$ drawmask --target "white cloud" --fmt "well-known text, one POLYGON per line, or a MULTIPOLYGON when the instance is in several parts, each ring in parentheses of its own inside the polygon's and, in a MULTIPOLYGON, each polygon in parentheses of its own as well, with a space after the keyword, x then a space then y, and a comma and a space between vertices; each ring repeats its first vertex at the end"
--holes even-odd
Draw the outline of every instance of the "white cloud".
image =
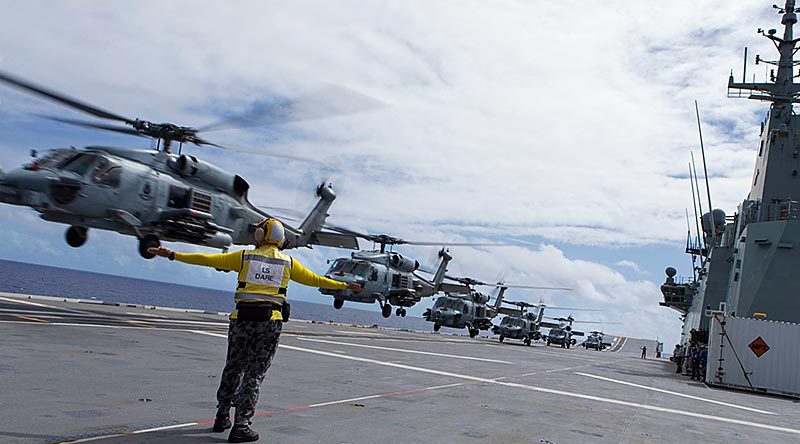
POLYGON ((642 270, 640 266, 636 262, 628 260, 621 260, 614 263, 615 266, 628 268, 639 274, 647 274, 647 272, 642 270))

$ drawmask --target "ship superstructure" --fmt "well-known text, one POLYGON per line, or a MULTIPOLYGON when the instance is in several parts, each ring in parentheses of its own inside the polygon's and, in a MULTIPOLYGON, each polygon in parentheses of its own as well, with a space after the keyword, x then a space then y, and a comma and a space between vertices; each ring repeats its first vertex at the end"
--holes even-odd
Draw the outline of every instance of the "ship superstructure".
POLYGON ((800 295, 800 199, 800 118, 793 112, 793 104, 800 101, 800 84, 794 82, 794 70, 798 63, 792 60, 800 40, 793 37, 793 28, 797 21, 795 0, 787 0, 783 8, 776 7, 782 18, 783 33, 782 38, 775 29, 757 31, 776 46, 780 59, 773 61, 756 56, 756 64, 774 65, 764 82, 747 82, 743 76, 742 82, 736 82, 732 73, 728 81, 729 96, 770 102, 770 110, 761 125, 751 189, 733 216, 726 216, 722 210, 716 209, 703 214, 701 228, 703 235, 699 242, 687 242, 687 253, 701 259, 691 279, 681 280, 675 277, 675 269, 667 268, 667 281, 660 287, 665 300, 660 304, 677 310, 683 315, 684 326, 682 340, 707 341, 710 316, 715 310, 741 317, 755 317, 778 321, 800 322, 800 305, 797 300, 800 295))

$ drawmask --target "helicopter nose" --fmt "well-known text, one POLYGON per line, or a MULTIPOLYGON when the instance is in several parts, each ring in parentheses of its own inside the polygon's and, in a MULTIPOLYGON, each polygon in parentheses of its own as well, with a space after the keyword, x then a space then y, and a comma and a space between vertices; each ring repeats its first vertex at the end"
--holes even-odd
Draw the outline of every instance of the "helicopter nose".
POLYGON ((41 170, 17 169, 7 173, 0 173, 0 183, 6 186, 22 190, 42 192, 46 192, 50 183, 50 178, 52 175, 41 170))

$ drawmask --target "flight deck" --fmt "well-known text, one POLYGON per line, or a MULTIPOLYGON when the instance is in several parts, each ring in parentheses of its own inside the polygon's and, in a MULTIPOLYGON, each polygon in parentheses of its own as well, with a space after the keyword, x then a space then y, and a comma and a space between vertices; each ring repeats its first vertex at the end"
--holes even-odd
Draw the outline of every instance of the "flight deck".
MULTIPOLYGON (((253 426, 261 435, 261 442, 300 443, 419 443, 444 442, 537 443, 758 442, 791 443, 800 441, 800 410, 796 400, 715 389, 674 374, 674 364, 665 359, 640 359, 640 346, 647 343, 631 338, 620 338, 614 347, 601 352, 578 347, 563 349, 535 343, 531 346, 489 338, 391 330, 292 320, 284 325, 280 348, 263 386, 253 426)), ((105 443, 225 443, 228 433, 211 434, 217 385, 225 357, 227 320, 224 314, 149 308, 123 304, 109 305, 4 294, 0 296, 0 401, 4 407, 0 422, 0 442, 27 443, 92 442, 105 443)))

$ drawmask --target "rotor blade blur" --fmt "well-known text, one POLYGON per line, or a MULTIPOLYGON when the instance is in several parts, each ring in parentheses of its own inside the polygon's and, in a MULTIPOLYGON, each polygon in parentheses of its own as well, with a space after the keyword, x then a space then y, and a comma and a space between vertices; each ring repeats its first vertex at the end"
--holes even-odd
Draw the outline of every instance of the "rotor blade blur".
POLYGON ((472 246, 476 247, 515 246, 519 246, 519 244, 509 242, 505 243, 488 243, 452 242, 438 241, 440 242, 422 241, 404 241, 405 244, 421 246, 472 246))
POLYGON ((146 135, 136 130, 120 126, 108 125, 85 121, 78 120, 45 115, 40 115, 42 118, 72 125, 115 132, 142 137, 147 137, 146 135))
POLYGON ((332 166, 325 162, 316 159, 270 152, 255 149, 235 147, 221 145, 200 139, 196 143, 200 145, 212 146, 221 149, 241 153, 252 154, 269 157, 292 160, 313 163, 329 166, 332 166))
POLYGON ((116 114, 59 93, 37 85, 4 72, 0 71, 0 80, 20 89, 39 95, 66 106, 95 116, 101 118, 120 121, 131 124, 134 120, 116 114))
POLYGON ((591 311, 598 312, 603 311, 605 310, 598 309, 578 308, 566 307, 550 306, 543 304, 537 304, 537 306, 540 306, 547 309, 548 310, 560 310, 581 311, 591 311))
POLYGON ((386 104, 364 94, 339 85, 329 85, 323 89, 291 99, 280 99, 272 101, 257 101, 247 110, 240 114, 226 117, 220 121, 200 128, 199 131, 209 131, 266 126, 301 121, 314 120, 349 115, 384 108, 386 104))
POLYGON ((507 284, 501 282, 492 285, 499 287, 502 287, 524 289, 551 290, 556 290, 571 291, 574 289, 565 287, 555 287, 535 286, 521 285, 507 284))

